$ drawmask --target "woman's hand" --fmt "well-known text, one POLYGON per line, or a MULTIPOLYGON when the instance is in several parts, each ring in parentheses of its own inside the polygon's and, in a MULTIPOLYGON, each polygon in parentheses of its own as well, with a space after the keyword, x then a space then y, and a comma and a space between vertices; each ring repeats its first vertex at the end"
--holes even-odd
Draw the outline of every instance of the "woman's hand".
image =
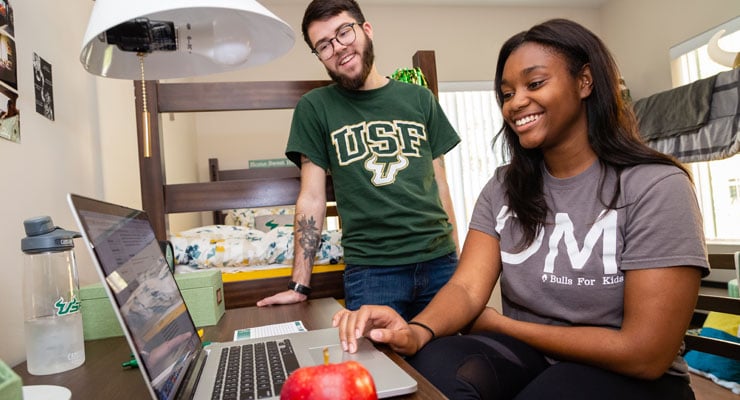
POLYGON ((357 352, 357 339, 364 336, 375 342, 388 344, 393 350, 401 354, 412 355, 424 344, 423 339, 426 332, 412 330, 402 317, 391 308, 386 306, 374 306, 364 305, 358 311, 341 310, 335 314, 332 321, 333 326, 339 328, 339 335, 343 350, 352 353, 357 352))

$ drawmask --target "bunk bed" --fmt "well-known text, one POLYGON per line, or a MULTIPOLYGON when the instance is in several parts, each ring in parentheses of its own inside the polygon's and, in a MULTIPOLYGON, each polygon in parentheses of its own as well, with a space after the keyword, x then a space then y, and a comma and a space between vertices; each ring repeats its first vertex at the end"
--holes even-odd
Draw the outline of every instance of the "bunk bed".
MULTIPOLYGON (((287 81, 180 83, 145 82, 146 97, 151 118, 148 135, 144 126, 141 113, 137 113, 137 130, 142 207, 148 214, 158 239, 163 242, 169 238, 167 215, 175 213, 198 212, 219 212, 223 210, 294 205, 299 191, 300 181, 297 167, 269 168, 258 171, 240 170, 221 171, 211 160, 210 171, 211 181, 180 184, 167 184, 164 170, 163 143, 159 117, 161 113, 293 109, 301 96, 312 89, 332 83, 327 80, 287 81)), ((274 269, 263 269, 240 274, 222 274, 224 282, 224 298, 227 308, 233 308, 254 305, 257 300, 285 289, 290 278, 288 264, 274 269)), ((315 266, 311 284, 313 291, 311 297, 334 297, 341 300, 344 296, 342 279, 343 265, 315 266)), ((415 53, 412 58, 412 67, 421 69, 430 90, 437 94, 437 81, 435 56, 433 51, 423 50, 415 53)), ((141 111, 143 94, 141 81, 135 81, 136 109, 141 111)), ((331 180, 327 178, 327 200, 331 202, 334 198, 331 180)))
MULTIPOLYGON (((633 105, 640 127, 640 132, 647 144, 656 150, 672 155, 682 162, 714 161, 731 157, 740 151, 740 68, 734 68, 683 86, 657 93, 636 101, 633 105)), ((740 298, 702 292, 698 298, 690 329, 685 336, 684 342, 687 351, 684 355, 692 372, 692 386, 698 399, 731 399, 740 391, 740 340, 736 323, 732 328, 726 323, 720 326, 716 321, 726 319, 737 321, 740 308, 740 298)), ((740 271, 740 252, 734 254, 709 254, 709 262, 713 270, 719 269, 740 271)))

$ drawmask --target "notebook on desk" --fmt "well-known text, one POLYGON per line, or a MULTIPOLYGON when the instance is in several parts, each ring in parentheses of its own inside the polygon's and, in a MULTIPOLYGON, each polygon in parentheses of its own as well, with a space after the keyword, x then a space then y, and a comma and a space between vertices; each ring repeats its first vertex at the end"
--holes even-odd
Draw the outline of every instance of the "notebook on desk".
POLYGON ((133 351, 153 399, 170 399, 181 398, 210 399, 227 398, 240 399, 255 398, 278 399, 283 382, 288 374, 299 367, 324 363, 323 349, 328 347, 331 363, 354 359, 364 365, 373 377, 380 398, 415 392, 417 385, 416 381, 364 338, 357 353, 349 354, 341 350, 336 329, 324 329, 263 338, 213 344, 203 347, 185 303, 160 248, 153 229, 145 212, 77 195, 69 194, 68 201, 129 344, 133 351), (252 359, 267 359, 267 366, 252 366, 252 359))

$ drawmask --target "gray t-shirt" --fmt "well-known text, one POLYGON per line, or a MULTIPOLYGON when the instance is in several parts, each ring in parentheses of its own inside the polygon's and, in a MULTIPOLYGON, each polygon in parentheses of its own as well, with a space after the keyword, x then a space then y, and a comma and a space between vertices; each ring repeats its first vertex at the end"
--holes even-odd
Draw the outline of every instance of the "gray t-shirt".
POLYGON ((603 204, 611 200, 616 174, 611 168, 607 171, 602 202, 598 198, 603 165, 597 161, 580 175, 565 179, 554 178, 543 168, 544 193, 549 210, 545 228, 526 250, 517 251, 521 236, 512 211, 508 209, 503 179, 506 166, 499 168, 479 196, 469 227, 493 236, 500 241, 503 270, 500 278, 504 314, 518 320, 557 325, 585 325, 619 329, 623 320, 624 270, 690 265, 702 268, 705 276, 709 270, 704 239, 702 219, 692 184, 681 170, 672 166, 649 164, 626 168, 621 175, 621 189, 617 210, 608 210, 603 204))

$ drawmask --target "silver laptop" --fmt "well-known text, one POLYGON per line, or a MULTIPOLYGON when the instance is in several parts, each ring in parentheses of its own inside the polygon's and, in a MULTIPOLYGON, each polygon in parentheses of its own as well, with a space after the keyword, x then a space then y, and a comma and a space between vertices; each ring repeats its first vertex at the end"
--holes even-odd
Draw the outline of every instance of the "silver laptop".
MULTIPOLYGON (((330 362, 355 360, 363 364, 372 375, 380 398, 412 393, 417 389, 416 381, 364 338, 358 352, 351 355, 341 350, 336 329, 325 329, 257 339, 249 339, 203 346, 174 278, 164 258, 152 227, 145 212, 69 193, 68 201, 128 341, 133 351, 153 399, 177 399, 181 398, 210 399, 230 398, 235 399, 278 399, 283 381, 297 367, 323 364, 323 348, 329 348, 330 362), (267 358, 266 366, 252 365, 253 359, 259 361, 267 358)), ((338 303, 326 301, 321 303, 338 310, 338 303)))

